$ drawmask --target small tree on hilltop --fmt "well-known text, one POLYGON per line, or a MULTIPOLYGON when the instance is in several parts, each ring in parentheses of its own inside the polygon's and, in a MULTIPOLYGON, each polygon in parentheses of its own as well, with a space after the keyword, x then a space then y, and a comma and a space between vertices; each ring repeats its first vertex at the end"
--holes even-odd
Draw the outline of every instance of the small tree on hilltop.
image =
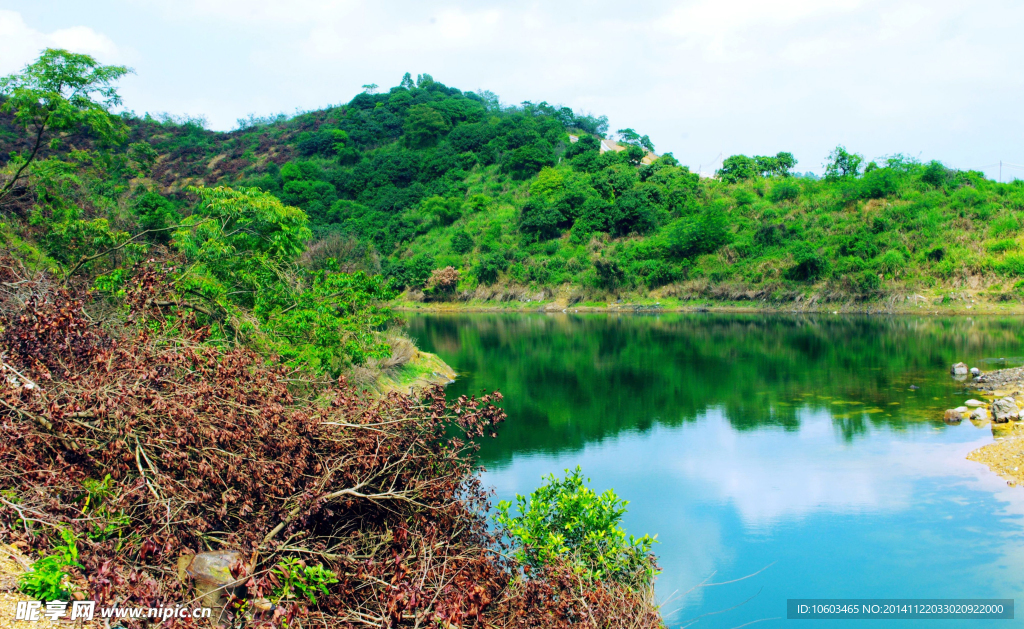
POLYGON ((844 147, 840 145, 835 148, 829 155, 828 161, 825 165, 825 178, 828 180, 835 180, 853 178, 857 177, 864 159, 862 155, 848 152, 844 147))

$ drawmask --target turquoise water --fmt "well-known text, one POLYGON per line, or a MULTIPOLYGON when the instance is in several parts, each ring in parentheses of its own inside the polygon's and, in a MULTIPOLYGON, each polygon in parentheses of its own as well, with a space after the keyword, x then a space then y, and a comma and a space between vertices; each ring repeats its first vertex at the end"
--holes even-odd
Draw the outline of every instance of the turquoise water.
MULTIPOLYGON (((497 437, 480 449, 485 479, 501 500, 534 489, 544 475, 580 465, 597 489, 613 488, 631 503, 624 523, 630 532, 658 534, 659 592, 670 626, 722 627, 831 626, 852 621, 785 621, 787 598, 1019 598, 1024 584, 1024 489, 1012 487, 980 465, 964 459, 967 452, 994 439, 990 426, 945 426, 940 413, 972 396, 948 376, 948 365, 961 359, 973 365, 1020 364, 1024 348, 1021 322, 1011 319, 880 318, 684 315, 639 316, 507 315, 412 316, 409 330, 422 349, 436 352, 462 374, 450 394, 502 390, 509 418, 497 437)), ((1022 621, 871 621, 870 627, 1017 625, 1022 621)))

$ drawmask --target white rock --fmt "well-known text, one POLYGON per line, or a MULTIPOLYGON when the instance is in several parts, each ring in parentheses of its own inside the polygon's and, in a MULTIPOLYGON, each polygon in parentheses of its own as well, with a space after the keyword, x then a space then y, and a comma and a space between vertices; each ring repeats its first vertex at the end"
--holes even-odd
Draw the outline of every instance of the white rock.
POLYGON ((965 406, 972 407, 982 407, 987 405, 983 402, 975 399, 970 399, 965 402, 965 406))

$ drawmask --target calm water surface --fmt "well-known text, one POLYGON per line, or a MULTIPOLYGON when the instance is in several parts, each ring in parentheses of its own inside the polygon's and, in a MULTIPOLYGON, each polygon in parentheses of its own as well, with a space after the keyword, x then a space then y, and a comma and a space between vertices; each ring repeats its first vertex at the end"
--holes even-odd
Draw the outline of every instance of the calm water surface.
MULTIPOLYGON (((631 502, 625 524, 629 532, 658 534, 659 591, 670 626, 682 626, 702 615, 695 627, 730 628, 767 618, 754 626, 833 626, 844 621, 784 621, 786 598, 1015 598, 1024 603, 1024 489, 1012 487, 964 455, 994 438, 989 427, 945 426, 940 414, 970 397, 948 374, 948 365, 959 360, 991 369, 1001 357, 1010 366, 1022 364, 1024 324, 1016 319, 879 318, 687 315, 533 315, 411 316, 410 332, 424 350, 436 352, 463 375, 450 389, 453 395, 499 389, 509 416, 497 439, 484 443, 485 480, 502 500, 534 490, 544 475, 580 465, 599 491, 609 487, 631 502), (695 587, 703 581, 728 582, 768 567, 754 576, 725 586, 695 587)), ((916 626, 1023 626, 1024 621, 911 621, 916 626)), ((871 627, 906 627, 908 621, 867 621, 871 627)))

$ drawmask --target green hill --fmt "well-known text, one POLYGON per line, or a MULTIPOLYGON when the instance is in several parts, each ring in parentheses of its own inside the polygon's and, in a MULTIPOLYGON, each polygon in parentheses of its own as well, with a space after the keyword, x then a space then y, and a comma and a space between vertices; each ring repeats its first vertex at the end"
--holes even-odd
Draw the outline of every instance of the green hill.
MULTIPOLYGON (((864 300, 888 294, 986 289, 994 300, 1017 301, 1021 294, 1024 254, 1020 251, 1024 182, 999 185, 977 172, 954 171, 937 162, 921 163, 901 155, 869 163, 839 147, 830 157, 824 179, 792 175, 793 155, 729 157, 716 178, 698 177, 669 154, 655 158, 651 140, 628 129, 618 131, 621 150, 601 152, 600 141, 608 132, 606 120, 541 103, 502 108, 493 94, 462 92, 423 75, 414 83, 408 74, 400 85, 380 94, 360 93, 347 104, 294 116, 240 121, 240 129, 226 134, 205 130, 200 121, 127 117, 131 138, 107 160, 121 223, 128 232, 157 227, 189 212, 195 197, 185 191, 187 185, 256 186, 305 211, 313 236, 302 262, 315 270, 335 258, 343 269, 383 273, 413 301, 561 300, 565 302, 653 299, 701 299, 787 301, 812 293, 826 300, 864 300)), ((0 133, 0 154, 27 147, 30 138, 14 129, 7 118, 0 133)), ((88 137, 68 136, 57 151, 87 146, 88 137)))

